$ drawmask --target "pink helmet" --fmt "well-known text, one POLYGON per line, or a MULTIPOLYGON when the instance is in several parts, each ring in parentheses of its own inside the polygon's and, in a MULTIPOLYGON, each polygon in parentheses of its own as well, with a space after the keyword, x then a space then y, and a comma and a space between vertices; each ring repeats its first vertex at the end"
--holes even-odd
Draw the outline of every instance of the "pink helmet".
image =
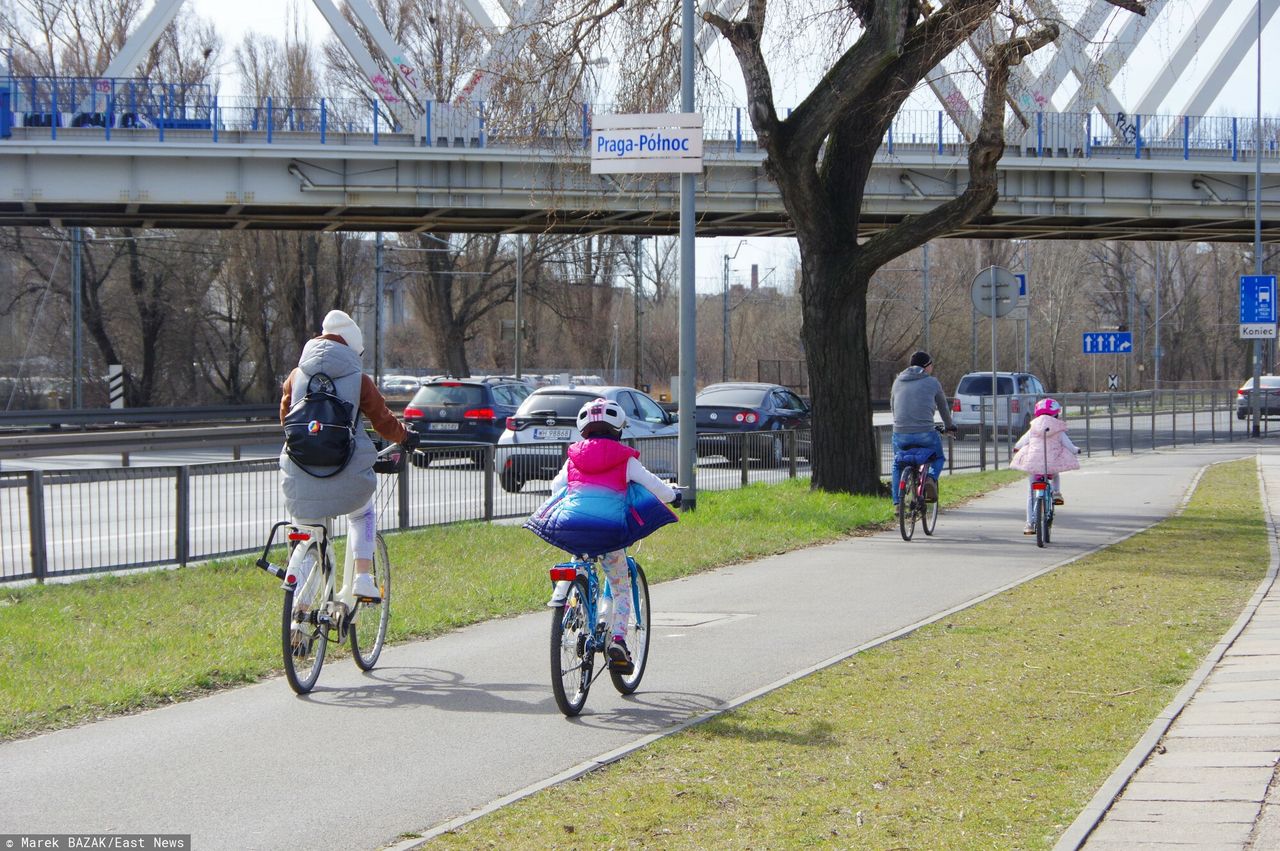
POLYGON ((1060 404, 1052 398, 1044 398, 1035 405, 1034 412, 1034 416, 1048 415, 1057 418, 1061 418, 1062 412, 1062 408, 1060 404))

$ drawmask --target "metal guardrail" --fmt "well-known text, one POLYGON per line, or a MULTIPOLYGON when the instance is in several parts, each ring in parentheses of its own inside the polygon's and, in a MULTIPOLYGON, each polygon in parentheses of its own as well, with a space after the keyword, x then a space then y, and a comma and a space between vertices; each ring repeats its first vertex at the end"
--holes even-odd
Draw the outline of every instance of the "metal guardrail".
MULTIPOLYGON (((0 471, 0 583, 193 562, 257 549, 270 523, 286 516, 275 458, 186 465, 68 471, 0 471)), ((377 497, 379 528, 402 530, 467 521, 487 521, 531 515, 547 496, 545 480, 528 481, 516 493, 505 490, 501 481, 504 446, 478 445, 427 448, 397 476, 380 476, 377 497)), ((1087 457, 1140 452, 1165 447, 1249 438, 1248 424, 1237 419, 1236 395, 1228 390, 1054 395, 1065 406, 1072 439, 1087 457)), ((711 435, 700 435, 697 487, 701 490, 731 489, 759 482, 776 482, 808 473, 809 431, 736 434, 728 446, 711 435)), ((1005 467, 1022 425, 1004 426, 999 444, 983 435, 947 444, 949 470, 1005 467)), ((654 466, 676 469, 676 441, 666 436, 641 449, 654 466)), ((881 473, 887 477, 892 465, 891 426, 880 426, 881 473)), ((336 519, 334 534, 345 534, 345 518, 336 519)), ((565 446, 555 444, 549 451, 562 455, 565 446)))
POLYGON ((0 411, 0 427, 13 426, 31 429, 36 428, 56 429, 68 425, 108 425, 126 423, 141 423, 171 426, 183 423, 189 424, 221 421, 277 419, 279 408, 275 405, 226 405, 220 406, 121 408, 117 409, 57 409, 10 411, 0 411))

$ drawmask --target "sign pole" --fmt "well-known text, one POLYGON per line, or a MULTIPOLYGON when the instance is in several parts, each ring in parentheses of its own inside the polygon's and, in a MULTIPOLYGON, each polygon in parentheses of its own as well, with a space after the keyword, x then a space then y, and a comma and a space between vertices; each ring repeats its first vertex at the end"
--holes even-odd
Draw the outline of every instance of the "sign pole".
POLYGON ((996 269, 993 265, 989 270, 990 303, 991 309, 990 319, 991 325, 991 355, 992 397, 993 401, 992 420, 994 435, 993 468, 998 471, 1000 456, 1000 434, 998 422, 998 384, 996 368, 997 362, 997 311, 998 307, 996 269))
MULTIPOLYGON (((678 482, 684 489, 683 504, 687 511, 696 508, 695 456, 696 444, 695 380, 696 364, 695 233, 694 173, 681 173, 679 222, 681 283, 680 294, 679 353, 680 388, 678 406, 678 482)), ((686 114, 694 112, 694 48, 693 41, 694 13, 693 0, 682 0, 681 87, 681 110, 686 114)))
MULTIPOLYGON (((1261 176, 1262 136, 1261 113, 1262 35, 1262 5, 1261 1, 1257 5, 1257 55, 1255 149, 1255 231, 1254 245, 1255 275, 1262 276, 1263 270, 1261 235, 1261 195, 1262 189, 1261 176)), ((1250 395, 1251 399, 1252 437, 1260 437, 1261 402, 1261 339, 1255 337, 1253 348, 1253 391, 1250 395)))

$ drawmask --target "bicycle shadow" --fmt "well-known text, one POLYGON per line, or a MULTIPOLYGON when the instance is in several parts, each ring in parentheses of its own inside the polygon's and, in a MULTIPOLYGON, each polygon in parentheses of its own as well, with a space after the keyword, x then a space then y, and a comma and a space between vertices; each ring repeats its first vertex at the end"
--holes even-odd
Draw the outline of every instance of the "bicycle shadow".
POLYGON ((319 684, 312 692, 299 698, 308 702, 345 708, 409 709, 420 707, 429 707, 445 711, 492 712, 512 714, 534 714, 541 711, 540 706, 544 701, 532 702, 507 695, 545 693, 550 701, 549 687, 527 683, 471 682, 462 673, 443 669, 410 667, 381 667, 363 674, 364 682, 356 686, 319 684))
MULTIPOLYGON (((723 704, 723 700, 709 695, 686 692, 660 691, 639 691, 628 696, 614 694, 611 684, 605 682, 594 685, 592 691, 601 686, 610 693, 596 701, 598 707, 593 709, 591 696, 580 715, 565 719, 568 723, 594 729, 640 733, 656 733, 668 731, 672 728, 704 714, 723 704)), ((552 701, 551 712, 560 712, 552 701)))
MULTIPOLYGON (((460 672, 431 668, 387 667, 363 674, 367 682, 357 686, 319 685, 310 693, 298 697, 306 702, 343 708, 368 708, 398 710, 427 707, 448 712, 489 712, 516 715, 559 715, 549 684, 470 681, 460 672), (524 695, 536 696, 527 700, 524 695)), ((592 711, 590 697, 583 714, 569 721, 593 728, 644 733, 660 732, 704 713, 722 703, 720 699, 707 695, 676 692, 638 692, 628 696, 617 695, 603 673, 604 682, 597 681, 591 690, 600 691, 597 702, 600 709, 592 711), (623 705, 606 705, 616 700, 623 700, 623 705)))

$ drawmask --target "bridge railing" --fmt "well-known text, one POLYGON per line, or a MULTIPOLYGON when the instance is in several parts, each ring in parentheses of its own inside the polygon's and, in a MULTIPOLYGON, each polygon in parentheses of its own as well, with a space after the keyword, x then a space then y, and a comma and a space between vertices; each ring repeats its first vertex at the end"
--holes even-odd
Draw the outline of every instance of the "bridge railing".
MULTIPOLYGON (((7 127, 26 128, 23 139, 39 139, 43 132, 56 141, 60 128, 81 128, 78 134, 100 132, 104 141, 149 133, 164 142, 166 130, 179 132, 184 141, 207 134, 213 142, 287 142, 291 144, 380 143, 385 136, 400 136, 393 143, 425 146, 539 148, 549 144, 587 147, 593 114, 619 111, 611 104, 523 105, 515 108, 484 102, 427 101, 414 127, 401 127, 386 104, 370 98, 327 98, 219 97, 206 86, 164 83, 141 79, 65 77, 0 77, 0 96, 8 88, 8 111, 0 117, 0 137, 7 127)), ((1249 159, 1255 154, 1258 120, 1250 117, 1102 114, 1096 110, 1079 113, 1011 113, 1006 143, 1022 156, 1249 159)), ((881 145, 888 155, 908 151, 962 156, 968 135, 942 110, 905 110, 896 115, 881 145)), ((758 140, 743 106, 709 105, 703 107, 705 139, 738 152, 754 150, 758 140)), ((1262 118, 1262 155, 1272 159, 1280 157, 1280 118, 1262 118)))

